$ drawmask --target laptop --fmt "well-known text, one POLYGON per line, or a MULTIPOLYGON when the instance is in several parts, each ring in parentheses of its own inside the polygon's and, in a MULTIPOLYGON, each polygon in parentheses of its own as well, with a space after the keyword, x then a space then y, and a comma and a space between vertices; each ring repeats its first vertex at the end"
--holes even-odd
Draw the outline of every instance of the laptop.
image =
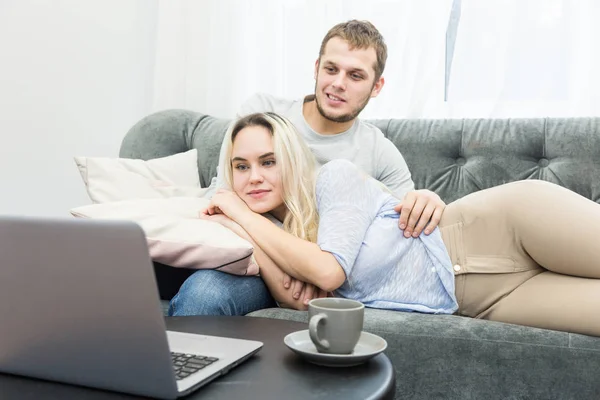
POLYGON ((170 399, 185 395, 227 372, 260 350, 263 342, 167 331, 161 309, 155 277, 143 231, 136 223, 125 221, 116 221, 0 216, 0 372, 8 373, 150 397, 170 399))

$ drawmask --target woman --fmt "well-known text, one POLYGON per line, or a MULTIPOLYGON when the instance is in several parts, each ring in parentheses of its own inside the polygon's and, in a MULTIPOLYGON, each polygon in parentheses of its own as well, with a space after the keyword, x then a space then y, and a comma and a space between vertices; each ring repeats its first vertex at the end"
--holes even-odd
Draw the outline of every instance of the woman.
POLYGON ((600 298, 600 249, 594 242, 600 235, 600 206, 560 186, 538 181, 515 182, 471 194, 447 206, 438 229, 428 236, 405 238, 397 226, 399 215, 392 210, 399 201, 375 180, 363 174, 347 161, 335 160, 322 167, 316 176, 312 153, 303 143, 289 122, 274 114, 254 114, 238 120, 227 133, 225 180, 233 191, 221 190, 214 196, 208 209, 203 212, 204 218, 214 218, 255 243, 257 263, 266 269, 263 277, 271 275, 269 271, 282 270, 279 277, 266 284, 277 291, 283 272, 328 292, 362 301, 368 307, 436 313, 452 313, 513 323, 600 336, 600 319, 597 314, 600 298), (282 223, 283 231, 261 214, 269 213, 282 223), (561 205, 559 214, 555 213, 556 204, 561 205))

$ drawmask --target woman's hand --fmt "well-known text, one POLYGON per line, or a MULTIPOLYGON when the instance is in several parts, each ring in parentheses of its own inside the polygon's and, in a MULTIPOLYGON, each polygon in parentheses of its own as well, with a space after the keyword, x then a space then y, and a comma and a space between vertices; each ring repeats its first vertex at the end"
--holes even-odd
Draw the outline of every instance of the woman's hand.
POLYGON ((250 237, 247 233, 241 226, 226 215, 222 213, 219 213, 211 215, 207 214, 206 210, 199 211, 199 218, 205 220, 216 222, 232 231, 242 238, 250 241, 250 237))
POLYGON ((293 298, 297 300, 301 299, 304 305, 308 305, 309 301, 316 298, 328 297, 328 293, 313 285, 308 283, 303 282, 292 277, 285 273, 283 273, 283 284, 284 288, 289 289, 291 288, 293 298))
POLYGON ((198 215, 200 219, 216 222, 223 226, 231 229, 233 227, 238 224, 232 220, 226 215, 221 213, 214 214, 212 215, 208 215, 206 210, 201 210, 198 215))
POLYGON ((237 221, 245 213, 252 212, 245 202, 234 192, 226 189, 218 189, 213 196, 209 205, 202 213, 208 216, 219 214, 224 214, 234 221, 237 221))

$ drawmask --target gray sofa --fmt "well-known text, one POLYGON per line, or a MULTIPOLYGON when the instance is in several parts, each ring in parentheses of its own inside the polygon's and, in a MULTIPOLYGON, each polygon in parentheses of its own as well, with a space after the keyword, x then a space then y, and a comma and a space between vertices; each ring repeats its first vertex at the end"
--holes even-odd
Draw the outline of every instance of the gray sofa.
MULTIPOLYGON (((398 399, 600 399, 600 338, 473 319, 457 316, 427 315, 368 309, 365 318, 365 330, 378 334, 388 341, 387 353, 396 369, 398 399)), ((416 187, 434 190, 448 203, 474 191, 521 179, 542 179, 559 184, 597 202, 600 198, 600 118, 582 118, 578 119, 438 120, 405 120, 393 119, 372 121, 402 152, 412 172, 416 187)), ((120 157, 150 159, 198 148, 201 185, 207 186, 216 172, 218 154, 223 135, 230 121, 184 110, 169 110, 156 113, 139 121, 125 136, 120 152, 120 157)), ((161 297, 166 300, 173 296, 182 282, 192 272, 156 264, 155 269, 161 297)), ((306 312, 278 309, 267 309, 254 312, 250 316, 306 321, 306 312)))

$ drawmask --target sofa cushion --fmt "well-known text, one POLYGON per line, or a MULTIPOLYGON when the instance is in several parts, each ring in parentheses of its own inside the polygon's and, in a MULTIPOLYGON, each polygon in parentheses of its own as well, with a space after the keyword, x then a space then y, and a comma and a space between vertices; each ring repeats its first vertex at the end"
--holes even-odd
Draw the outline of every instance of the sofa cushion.
MULTIPOLYGON (((600 381, 596 378, 600 367, 600 338, 450 315, 434 315, 365 309, 364 330, 381 336, 389 343, 386 353, 396 368, 397 398, 424 399, 502 399, 511 398, 578 399, 597 398, 600 388, 600 381), (568 392, 573 397, 564 397, 568 392)), ((276 308, 255 311, 247 315, 307 322, 307 312, 276 308)))

